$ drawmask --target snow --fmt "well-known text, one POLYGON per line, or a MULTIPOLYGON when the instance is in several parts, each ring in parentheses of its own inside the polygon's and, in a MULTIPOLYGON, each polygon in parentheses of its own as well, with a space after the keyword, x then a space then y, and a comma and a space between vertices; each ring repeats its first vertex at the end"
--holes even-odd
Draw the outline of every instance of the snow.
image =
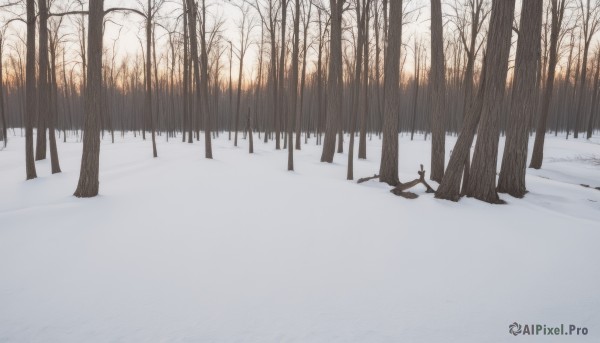
MULTIPOLYGON (((82 145, 73 136, 58 146, 63 173, 51 176, 49 159, 36 163, 39 178, 24 182, 24 138, 11 136, 7 148, 0 153, 0 342, 512 342, 518 340, 507 331, 511 322, 588 327, 588 336, 532 336, 521 339, 530 342, 598 342, 600 338, 600 190, 600 167, 589 160, 600 157, 600 140, 567 140, 547 135, 543 170, 527 170, 528 194, 523 200, 501 195, 508 205, 491 205, 467 198, 457 203, 435 199, 417 185, 418 200, 409 200, 390 194, 389 187, 375 181, 359 184, 345 180, 347 155, 336 154, 334 164, 319 163, 321 149, 311 140, 294 154, 296 172, 287 172, 287 151, 278 151, 255 136, 255 155, 248 155, 246 139, 236 149, 225 133, 213 142, 214 160, 205 160, 202 141, 191 144, 158 136, 158 158, 152 159, 151 141, 117 134, 113 145, 105 134, 101 150, 100 197, 80 200, 72 196, 78 179, 82 145)), ((400 136, 400 180, 413 180, 420 163, 429 171, 429 140, 400 136)), ((381 142, 375 136, 368 144, 367 161, 355 160, 355 177, 371 176, 378 171, 381 142)), ((448 154, 456 138, 447 136, 448 154)))

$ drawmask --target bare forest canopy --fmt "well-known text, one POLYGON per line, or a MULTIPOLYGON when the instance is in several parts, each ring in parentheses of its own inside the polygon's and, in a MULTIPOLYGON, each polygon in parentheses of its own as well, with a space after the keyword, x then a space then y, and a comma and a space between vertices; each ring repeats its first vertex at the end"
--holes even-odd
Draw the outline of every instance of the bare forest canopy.
MULTIPOLYGON (((238 134, 261 133, 265 142, 272 140, 277 149, 289 147, 288 169, 293 170, 293 148, 301 149, 302 141, 314 135, 323 146, 322 162, 332 162, 335 151, 344 150, 343 141, 348 138, 350 151, 354 150, 354 135, 358 140, 358 158, 366 158, 366 139, 376 135, 384 140, 380 180, 397 186, 397 134, 421 132, 432 137, 432 180, 445 184, 444 133, 461 134, 457 146, 463 147, 450 162, 452 190, 442 187, 447 195, 435 195, 455 200, 464 173, 462 193, 497 203, 496 181, 483 193, 469 186, 470 150, 475 132, 490 138, 489 144, 475 149, 473 176, 490 179, 488 170, 497 160, 483 158, 484 151, 498 151, 498 135, 506 135, 517 143, 511 146, 517 156, 536 132, 537 168, 541 167, 545 131, 577 138, 582 131, 588 139, 599 126, 598 90, 600 69, 600 47, 597 33, 600 28, 600 0, 589 0, 345 0, 0 0, 0 102, 2 137, 6 144, 7 129, 26 130, 29 178, 35 177, 34 159, 46 158, 46 143, 59 172, 56 134, 65 139, 85 132, 81 178, 79 188, 81 197, 97 194, 97 157, 99 146, 98 135, 133 132, 153 141, 153 155, 157 156, 155 136, 182 137, 183 142, 204 139, 206 158, 212 158, 211 137, 227 133, 237 146, 238 134)), ((524 177, 524 162, 516 167, 517 180, 524 177)), ((506 191, 524 196, 524 180, 517 191, 506 191)), ((353 179, 350 156, 348 179, 353 179)))

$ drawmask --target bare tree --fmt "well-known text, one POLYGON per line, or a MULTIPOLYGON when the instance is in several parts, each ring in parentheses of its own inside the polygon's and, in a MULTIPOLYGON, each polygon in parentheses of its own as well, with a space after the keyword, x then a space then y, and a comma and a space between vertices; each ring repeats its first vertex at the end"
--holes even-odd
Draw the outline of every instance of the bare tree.
POLYGON ((239 8, 242 13, 241 19, 238 27, 240 35, 240 44, 237 50, 236 54, 239 60, 239 69, 237 89, 236 108, 234 132, 234 146, 237 146, 238 131, 239 127, 240 103, 242 83, 243 69, 244 57, 248 49, 252 43, 250 35, 254 27, 254 22, 249 12, 249 8, 244 6, 239 6, 239 8))
POLYGON ((402 0, 397 0, 390 3, 389 29, 385 56, 384 89, 385 91, 382 152, 379 175, 380 181, 387 183, 392 186, 396 186, 399 182, 398 171, 398 121, 397 110, 399 103, 398 95, 399 91, 400 65, 400 55, 402 36, 402 0))
MULTIPOLYGON (((36 99, 36 89, 35 62, 36 58, 35 43, 36 30, 35 0, 27 0, 26 5, 27 16, 26 65, 26 96, 30 99, 36 99)), ((25 123, 26 127, 26 175, 27 180, 33 179, 37 177, 34 159, 33 136, 33 123, 36 111, 36 101, 26 101, 25 123)))
POLYGON ((294 35, 293 46, 290 84, 291 100, 288 118, 288 125, 287 135, 288 140, 287 144, 288 150, 288 171, 294 171, 293 152, 294 148, 293 143, 294 123, 297 116, 296 113, 298 110, 298 87, 299 49, 299 42, 300 10, 300 0, 294 0, 295 4, 294 13, 294 29, 293 33, 294 35))
POLYGON ((443 33, 441 0, 431 0, 431 67, 429 80, 430 94, 432 107, 431 108, 432 146, 431 155, 431 170, 430 179, 441 183, 444 174, 445 158, 445 107, 446 85, 444 59, 443 33))
POLYGON ((483 107, 473 159, 470 178, 467 188, 467 195, 489 203, 500 203, 496 188, 496 169, 498 152, 499 132, 499 120, 502 102, 504 96, 510 48, 515 2, 514 0, 493 1, 486 52, 487 54, 486 89, 483 100, 483 107))
POLYGON ((578 138, 581 117, 584 110, 584 100, 587 76, 587 68, 589 48, 593 37, 600 29, 600 2, 596 0, 592 2, 589 0, 584 4, 584 0, 579 0, 579 10, 581 11, 582 23, 583 54, 580 78, 579 98, 576 111, 574 133, 574 138, 578 138))
POLYGON ((354 144, 354 139, 356 127, 357 116, 364 110, 362 102, 363 98, 361 97, 362 85, 363 55, 364 52, 363 47, 365 44, 365 22, 367 13, 365 6, 367 1, 356 0, 355 6, 357 21, 357 35, 355 53, 354 90, 353 88, 352 110, 350 122, 350 131, 348 155, 347 180, 353 180, 353 166, 354 144))
POLYGON ((39 57, 38 91, 37 131, 36 156, 35 160, 42 160, 46 158, 46 132, 48 123, 49 111, 48 60, 49 62, 48 53, 48 4, 47 0, 38 0, 39 14, 39 38, 38 43, 39 47, 38 51, 39 57))
POLYGON ((372 0, 366 0, 364 3, 364 7, 363 12, 365 17, 363 26, 364 26, 363 56, 364 62, 362 82, 362 95, 361 93, 362 104, 360 108, 360 136, 358 154, 358 159, 366 159, 367 119, 367 114, 369 111, 369 73, 370 69, 369 60, 369 27, 370 11, 372 0))
MULTIPOLYGON (((302 14, 303 26, 302 68, 300 87, 300 91, 299 108, 296 117, 296 126, 295 149, 300 150, 301 148, 301 134, 302 122, 305 88, 306 74, 307 60, 308 38, 309 26, 311 21, 312 5, 312 0, 303 0, 302 3, 303 16, 302 14), (308 2, 308 9, 307 7, 308 2)), ((308 138, 310 130, 307 130, 305 138, 308 138)))
POLYGON ((549 57, 547 74, 542 102, 541 112, 539 114, 531 161, 530 162, 530 168, 538 169, 541 168, 543 159, 543 150, 547 124, 547 120, 550 107, 550 102, 552 97, 555 79, 556 67, 558 60, 558 41, 563 22, 567 0, 552 0, 551 30, 550 39, 549 57))
POLYGON ((542 0, 523 1, 519 29, 519 35, 516 55, 514 77, 512 88, 511 109, 508 114, 505 146, 498 183, 498 192, 507 193, 515 197, 522 197, 526 194, 525 175, 527 156, 529 123, 531 114, 535 109, 535 102, 531 100, 537 97, 537 68, 540 62, 540 51, 537 43, 541 41, 541 35, 543 4, 542 0))
MULTIPOLYGON (((212 146, 210 132, 210 118, 208 108, 208 70, 207 53, 205 33, 206 32, 205 23, 205 7, 204 0, 202 0, 202 20, 201 25, 202 27, 200 36, 201 44, 201 58, 199 58, 198 47, 198 40, 195 34, 190 34, 190 42, 192 58, 192 62, 194 70, 194 79, 196 87, 196 98, 201 107, 204 114, 205 146, 205 157, 212 160, 212 146), (200 65, 202 63, 202 69, 200 65)), ((193 0, 186 0, 188 11, 188 31, 191 33, 196 33, 196 23, 198 19, 198 10, 193 0)))
POLYGON ((74 195, 77 197, 93 197, 98 194, 99 186, 99 165, 100 143, 100 123, 102 107, 102 99, 101 95, 102 79, 103 26, 104 10, 104 0, 90 0, 89 4, 88 25, 88 50, 89 56, 87 70, 87 79, 83 144, 83 149, 80 173, 78 184, 74 195))
POLYGON ((341 27, 343 7, 345 0, 330 0, 331 19, 330 30, 330 43, 329 70, 328 81, 326 126, 325 139, 322 152, 321 162, 325 162, 332 163, 335 151, 335 147, 336 135, 339 129, 342 104, 343 74, 342 76, 342 50, 341 43, 342 29, 341 27))

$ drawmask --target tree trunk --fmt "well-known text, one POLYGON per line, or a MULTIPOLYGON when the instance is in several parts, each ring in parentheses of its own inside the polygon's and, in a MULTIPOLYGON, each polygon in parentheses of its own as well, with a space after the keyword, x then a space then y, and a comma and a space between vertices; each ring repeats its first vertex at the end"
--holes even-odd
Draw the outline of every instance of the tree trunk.
POLYGON ((329 72, 327 85, 328 89, 327 96, 328 97, 327 106, 325 138, 323 146, 321 162, 325 162, 332 163, 335 151, 336 133, 337 135, 340 125, 340 118, 342 106, 342 92, 343 86, 342 63, 342 46, 341 42, 342 36, 342 13, 344 0, 330 0, 331 16, 330 41, 329 72))
POLYGON ((99 182, 100 129, 100 124, 102 105, 101 89, 102 85, 102 65, 104 0, 90 0, 89 4, 88 25, 88 50, 89 56, 87 70, 87 83, 85 99, 85 114, 83 144, 83 149, 80 173, 78 185, 74 195, 77 197, 93 197, 98 194, 99 182))
POLYGON ((593 129, 594 117, 597 110, 597 105, 598 107, 597 101, 599 84, 600 68, 600 53, 598 53, 596 57, 596 69, 594 79, 593 91, 592 100, 592 105, 590 111, 587 128, 586 137, 588 139, 590 139, 592 135, 593 129))
POLYGON ((469 184, 467 188, 467 195, 489 203, 501 203, 496 190, 496 175, 499 135, 499 122, 505 89, 512 30, 512 23, 514 15, 515 0, 493 1, 486 52, 488 60, 486 75, 486 90, 483 101, 483 107, 473 159, 470 171, 469 184))
POLYGON ((384 108, 383 131, 382 153, 379 173, 381 182, 385 182, 392 186, 396 186, 399 182, 398 173, 398 123, 399 93, 400 63, 401 44, 402 34, 402 0, 398 0, 390 2, 389 28, 387 44, 385 55, 384 88, 384 108))
POLYGON ((26 102, 26 119, 25 117, 26 133, 26 179, 29 180, 37 177, 34 158, 33 137, 33 123, 36 111, 36 88, 35 84, 36 80, 35 69, 36 52, 35 47, 36 24, 35 5, 35 0, 27 0, 26 6, 27 14, 27 38, 26 42, 27 46, 26 59, 26 98, 31 100, 26 102))
POLYGON ((254 153, 253 136, 252 122, 250 114, 250 107, 248 107, 247 121, 247 125, 249 138, 249 153, 252 154, 254 153))
POLYGON ((506 140, 500 173, 498 181, 498 191, 520 198, 526 194, 525 176, 526 164, 527 160, 528 136, 530 116, 535 110, 535 102, 531 100, 537 96, 536 77, 540 54, 538 43, 541 39, 541 33, 543 6, 543 0, 531 0, 523 2, 520 21, 518 43, 515 64, 514 79, 512 88, 511 109, 508 114, 507 123, 506 140))
POLYGON ((361 15, 362 6, 360 0, 357 0, 355 5, 356 9, 357 23, 358 28, 357 33, 355 60, 354 85, 351 103, 350 116, 351 116, 350 121, 349 144, 348 153, 347 176, 347 180, 353 180, 353 171, 354 139, 356 128, 356 121, 361 109, 361 99, 360 94, 361 88, 362 66, 363 49, 362 48, 363 43, 364 21, 364 15, 361 15))
POLYGON ((200 37, 201 39, 201 61, 202 65, 201 74, 202 79, 200 84, 201 90, 201 94, 204 100, 201 103, 202 111, 204 114, 205 146, 205 158, 212 159, 212 152, 211 123, 208 105, 209 98, 208 85, 208 62, 206 38, 206 7, 205 0, 202 0, 202 28, 200 37))
POLYGON ((38 0, 39 12, 39 43, 38 86, 37 136, 36 151, 36 160, 42 160, 46 158, 47 151, 46 132, 48 124, 49 110, 48 72, 48 32, 47 25, 48 15, 47 0, 38 0))
POLYGON ((145 81, 146 88, 145 101, 145 112, 148 119, 151 133, 153 153, 153 157, 157 158, 157 152, 155 138, 154 122, 153 118, 152 109, 152 55, 151 51, 152 35, 152 11, 151 0, 148 0, 147 5, 148 13, 147 11, 146 26, 146 46, 145 81))
POLYGON ((368 93, 369 81, 369 21, 370 16, 369 12, 371 4, 371 0, 364 0, 363 12, 365 17, 364 22, 363 54, 364 64, 362 85, 363 83, 363 88, 361 97, 362 101, 362 107, 360 113, 360 131, 359 138, 358 159, 366 159, 366 138, 367 116, 369 109, 369 97, 368 93))
MULTIPOLYGON (((310 22, 310 17, 312 6, 312 2, 309 2, 309 6, 308 11, 304 10, 303 41, 303 54, 302 69, 300 85, 300 92, 299 109, 297 113, 296 120, 296 125, 295 150, 301 150, 301 134, 304 99, 305 85, 306 76, 307 56, 307 45, 308 29, 310 22)), ((309 135, 310 129, 310 125, 304 134, 307 140, 309 135)))
POLYGON ((288 171, 294 171, 293 154, 294 148, 293 143, 294 123, 297 116, 298 106, 298 98, 299 50, 299 35, 300 13, 300 0, 295 0, 295 6, 294 32, 293 52, 292 50, 291 79, 290 81, 291 85, 290 89, 291 95, 291 101, 288 119, 288 171))
POLYGON ((3 75, 3 61, 2 63, 3 55, 3 38, 1 33, 0 36, 0 123, 2 126, 2 134, 3 146, 6 147, 8 138, 7 137, 7 124, 5 110, 4 92, 3 75))
POLYGON ((440 0, 431 0, 431 65, 429 86, 431 87, 430 98, 431 96, 431 112, 432 144, 431 159, 431 168, 430 179, 441 183, 444 174, 445 158, 445 109, 446 103, 445 99, 446 93, 444 59, 444 50, 441 2, 440 0))
MULTIPOLYGON (((189 76, 188 37, 188 25, 187 20, 188 16, 187 11, 187 0, 183 0, 183 37, 183 54, 182 58, 183 62, 183 87, 182 91, 183 109, 182 132, 182 142, 185 142, 186 138, 186 133, 189 128, 191 130, 191 125, 188 125, 188 118, 190 117, 189 110, 189 86, 190 80, 189 76)), ((188 136, 188 143, 192 143, 191 132, 188 136)))
MULTIPOLYGON (((279 88, 278 94, 279 98, 277 111, 278 111, 277 117, 278 117, 280 121, 279 126, 276 130, 276 149, 280 149, 279 141, 280 137, 280 127, 284 127, 284 132, 286 131, 284 125, 287 123, 280 123, 285 117, 286 112, 285 109, 285 81, 284 83, 285 74, 286 38, 285 34, 286 28, 286 21, 288 0, 281 0, 281 11, 282 15, 281 20, 281 44, 280 51, 278 84, 279 88)), ((287 144, 286 137, 284 137, 284 150, 287 144)))
MULTIPOLYGON (((200 62, 198 56, 198 45, 196 32, 197 10, 193 0, 186 0, 189 9, 188 30, 191 33, 190 36, 191 57, 194 70, 195 87, 197 104, 202 106, 202 110, 205 114, 205 157, 211 159, 212 157, 212 152, 210 132, 210 118, 207 107, 208 101, 208 91, 207 80, 208 76, 207 72, 206 53, 204 30, 202 30, 201 38, 202 62, 202 70, 200 72, 200 62), (200 75, 202 71, 202 81, 200 75)), ((204 25, 204 21, 202 21, 202 25, 204 25)))
POLYGON ((234 139, 234 146, 237 147, 238 129, 240 106, 241 91, 242 81, 243 67, 244 51, 244 41, 243 37, 244 35, 243 31, 244 29, 242 25, 242 37, 240 51, 239 68, 238 83, 237 87, 236 110, 235 116, 234 139))
POLYGON ((50 50, 51 62, 49 73, 49 87, 50 91, 49 96, 50 104, 49 111, 50 115, 48 119, 50 149, 51 164, 51 170, 52 174, 59 173, 61 172, 57 149, 55 127, 58 115, 57 83, 56 78, 56 48, 57 50, 56 41, 52 45, 50 50))
POLYGON ((463 175, 463 168, 465 173, 465 182, 468 182, 469 178, 468 170, 469 166, 468 162, 471 148, 476 130, 480 119, 486 87, 486 73, 487 69, 486 60, 484 57, 483 70, 481 78, 479 90, 475 98, 468 107, 463 118, 462 128, 449 160, 449 162, 439 187, 436 192, 436 198, 454 201, 459 201, 461 194, 461 178, 463 175))

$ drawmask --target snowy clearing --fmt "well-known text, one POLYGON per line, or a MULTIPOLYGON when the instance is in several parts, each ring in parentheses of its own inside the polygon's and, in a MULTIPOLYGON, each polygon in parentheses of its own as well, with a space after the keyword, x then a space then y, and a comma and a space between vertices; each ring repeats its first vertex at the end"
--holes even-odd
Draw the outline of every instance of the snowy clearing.
MULTIPOLYGON (((600 189, 600 167, 590 159, 600 157, 600 140, 567 140, 548 135, 543 170, 527 172, 528 194, 523 200, 501 195, 508 205, 493 205, 466 198, 457 203, 435 199, 420 186, 412 190, 421 196, 413 201, 392 195, 388 186, 375 181, 359 184, 345 180, 347 155, 336 154, 334 164, 319 163, 321 150, 312 140, 295 153, 295 172, 286 172, 287 150, 275 151, 273 143, 264 144, 255 134, 255 155, 248 155, 246 139, 236 149, 223 133, 214 143, 212 161, 203 158, 203 143, 183 144, 180 138, 165 142, 165 135, 158 137, 158 159, 152 159, 151 141, 118 134, 114 145, 107 134, 102 141, 99 197, 81 200, 71 196, 77 184, 82 145, 73 138, 57 144, 63 173, 51 176, 49 159, 36 163, 38 179, 25 182, 24 138, 11 136, 0 157, 0 342, 515 342, 599 342, 600 334, 600 189), (588 327, 589 335, 512 337, 507 326, 515 321, 523 324, 574 325, 588 327)), ((430 141, 400 136, 400 179, 413 180, 421 162, 429 174, 430 141)), ((381 141, 374 136, 367 149, 368 161, 355 160, 355 178, 371 176, 378 171, 381 141)), ((448 150, 456 140, 448 135, 448 150)))

